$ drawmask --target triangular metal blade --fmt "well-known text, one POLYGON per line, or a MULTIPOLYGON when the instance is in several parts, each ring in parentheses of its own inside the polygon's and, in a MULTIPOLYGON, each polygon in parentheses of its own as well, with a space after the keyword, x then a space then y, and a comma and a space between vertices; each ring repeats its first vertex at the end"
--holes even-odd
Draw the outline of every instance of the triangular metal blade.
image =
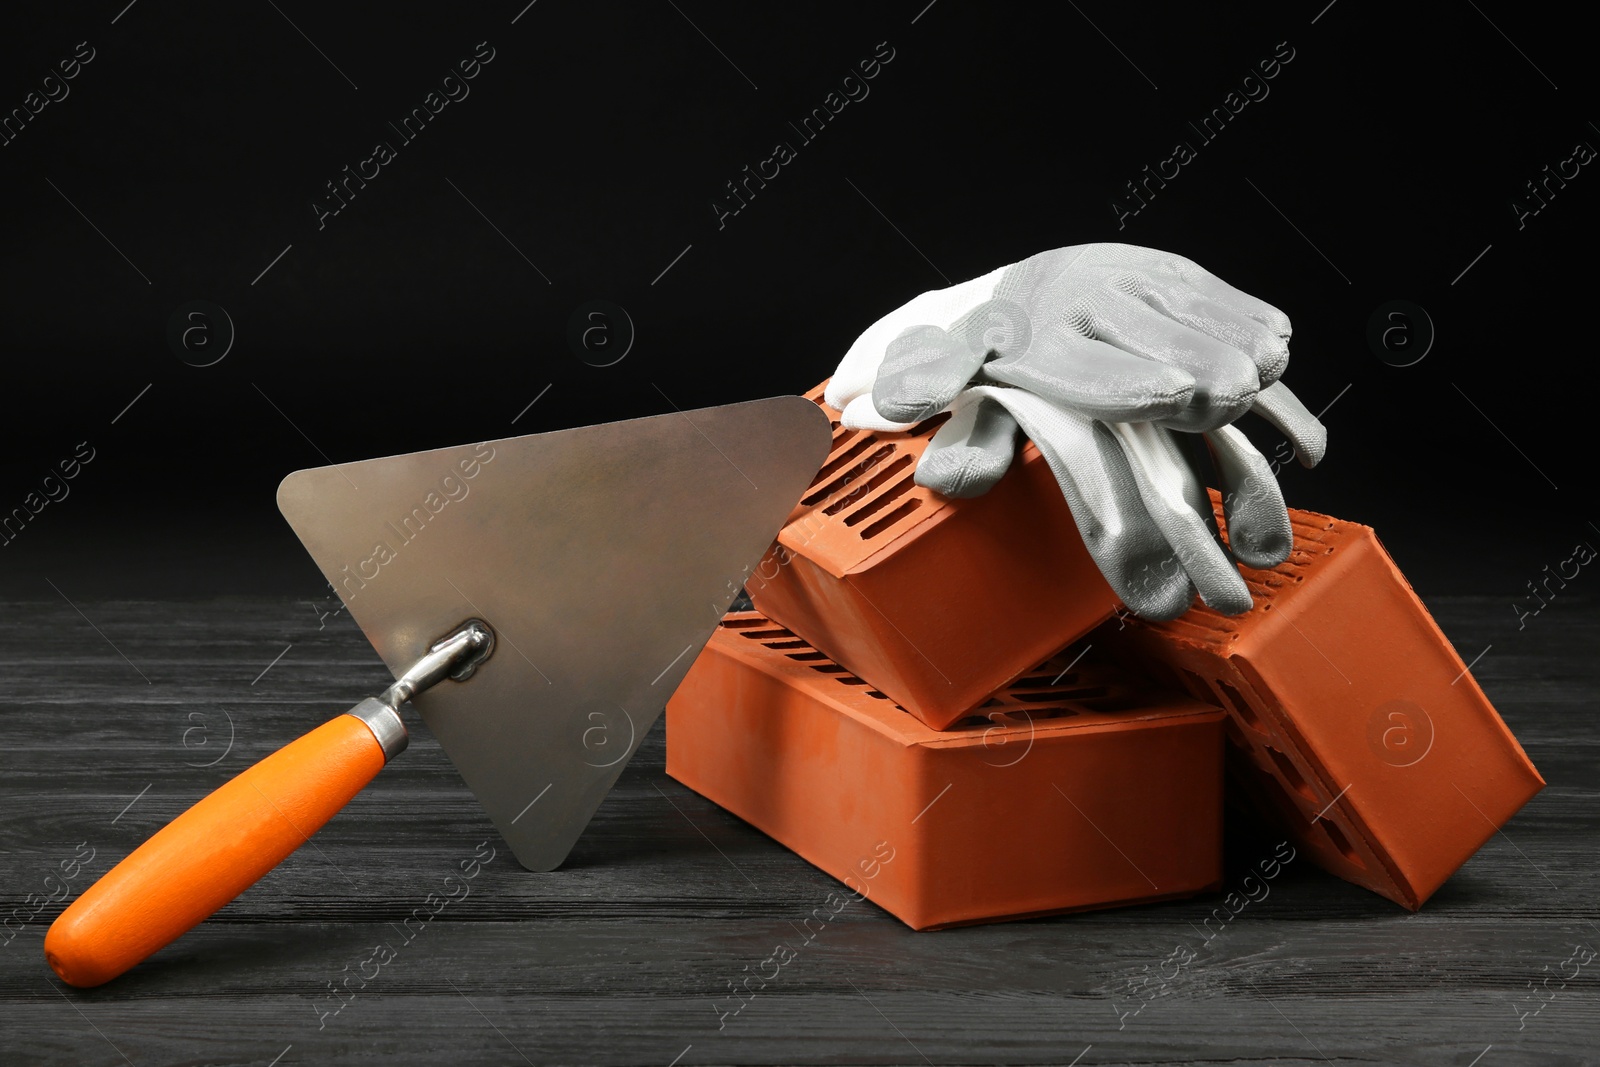
POLYGON ((796 395, 297 471, 278 488, 279 508, 391 671, 398 675, 465 619, 482 618, 496 631, 495 653, 470 679, 436 685, 413 701, 523 867, 547 871, 560 865, 817 471, 830 446, 830 424, 818 406, 796 395))

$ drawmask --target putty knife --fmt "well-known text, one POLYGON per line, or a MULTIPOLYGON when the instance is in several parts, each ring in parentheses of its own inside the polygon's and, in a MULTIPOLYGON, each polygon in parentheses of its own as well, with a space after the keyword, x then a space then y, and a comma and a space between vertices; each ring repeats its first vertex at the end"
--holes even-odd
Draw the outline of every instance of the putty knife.
POLYGON ((43 946, 50 966, 69 985, 96 986, 131 968, 235 897, 308 839, 407 743, 398 705, 411 700, 523 867, 544 872, 560 865, 811 480, 830 447, 830 424, 816 404, 795 395, 298 471, 278 488, 280 509, 398 681, 240 774, 158 832, 80 896, 51 926, 43 946))

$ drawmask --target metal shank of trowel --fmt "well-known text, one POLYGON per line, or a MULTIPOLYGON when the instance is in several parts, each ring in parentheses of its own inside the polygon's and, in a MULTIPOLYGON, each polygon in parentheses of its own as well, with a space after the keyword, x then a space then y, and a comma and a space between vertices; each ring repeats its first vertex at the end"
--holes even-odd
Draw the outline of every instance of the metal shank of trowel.
POLYGON ((383 750, 386 763, 406 748, 410 737, 398 710, 400 705, 446 678, 464 682, 492 653, 495 644, 493 630, 481 619, 469 619, 449 635, 437 642, 378 697, 364 699, 347 713, 366 723, 383 750))

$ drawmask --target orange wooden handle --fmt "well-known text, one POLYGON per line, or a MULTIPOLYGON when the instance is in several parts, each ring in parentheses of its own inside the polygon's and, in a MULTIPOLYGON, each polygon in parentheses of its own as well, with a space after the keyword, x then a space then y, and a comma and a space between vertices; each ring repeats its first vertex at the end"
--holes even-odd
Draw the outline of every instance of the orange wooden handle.
POLYGON ((164 827, 89 888, 59 916, 43 941, 46 960, 57 975, 72 986, 93 987, 112 979, 159 950, 237 896, 302 844, 372 779, 385 763, 384 753, 369 726, 348 713, 329 721, 237 775, 164 827))

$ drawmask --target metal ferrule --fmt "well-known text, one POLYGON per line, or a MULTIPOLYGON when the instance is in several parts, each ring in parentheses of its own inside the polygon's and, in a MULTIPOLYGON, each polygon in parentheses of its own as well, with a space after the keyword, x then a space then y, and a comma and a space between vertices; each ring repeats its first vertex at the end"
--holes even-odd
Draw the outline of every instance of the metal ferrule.
POLYGON ((397 710, 393 707, 376 698, 366 698, 347 713, 359 719, 368 726, 383 751, 386 763, 402 752, 407 747, 409 740, 408 732, 397 710))

